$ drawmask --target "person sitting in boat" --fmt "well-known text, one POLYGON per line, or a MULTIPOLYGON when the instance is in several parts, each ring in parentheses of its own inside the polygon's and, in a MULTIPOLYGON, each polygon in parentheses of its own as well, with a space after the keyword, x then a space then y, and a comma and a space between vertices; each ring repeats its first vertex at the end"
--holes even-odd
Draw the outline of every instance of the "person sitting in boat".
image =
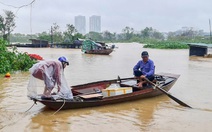
POLYGON ((68 85, 64 76, 64 69, 69 63, 65 57, 61 57, 56 61, 52 60, 46 61, 41 61, 33 65, 30 69, 31 74, 31 78, 28 87, 28 96, 31 97, 36 97, 37 95, 37 93, 35 79, 43 80, 45 85, 45 86, 42 98, 50 98, 52 97, 51 93, 57 83, 58 88, 57 93, 57 98, 69 99, 73 99, 73 96, 71 91, 68 85))
POLYGON ((141 54, 142 60, 138 61, 138 62, 134 67, 133 69, 135 77, 139 80, 138 87, 143 87, 143 83, 144 84, 146 83, 145 78, 150 79, 148 80, 152 81, 154 80, 154 76, 155 68, 154 63, 150 58, 149 60, 149 55, 147 51, 143 51, 141 54))

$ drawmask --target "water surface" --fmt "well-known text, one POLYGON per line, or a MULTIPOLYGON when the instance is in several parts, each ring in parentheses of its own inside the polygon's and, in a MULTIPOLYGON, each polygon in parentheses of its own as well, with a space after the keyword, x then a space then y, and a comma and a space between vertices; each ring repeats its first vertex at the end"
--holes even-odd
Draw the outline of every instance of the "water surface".
POLYGON ((184 108, 180 106, 165 95, 149 99, 141 100, 119 104, 100 107, 75 110, 70 110, 60 111, 54 115, 52 115, 55 111, 50 110, 38 102, 28 113, 23 113, 34 103, 26 98, 26 90, 29 78, 29 72, 18 72, 14 74, 9 79, 3 78, 0 79, 0 131, 37 131, 43 132, 62 131, 69 131, 78 132, 85 131, 89 132, 98 131, 104 132, 111 131, 118 131, 123 132, 131 131, 135 132, 146 131, 152 132, 153 131, 165 132, 174 131, 189 131, 198 132, 200 131, 211 132, 212 128, 211 124, 212 120, 212 59, 195 57, 189 58, 188 55, 188 50, 169 50, 143 49, 141 44, 132 43, 130 44, 116 44, 119 48, 109 56, 95 55, 89 55, 81 53, 80 49, 59 49, 45 48, 41 49, 29 48, 19 48, 19 51, 38 54, 42 56, 46 59, 56 59, 61 56, 65 56, 70 60, 70 65, 65 70, 65 75, 69 85, 74 85, 107 79, 115 79, 118 75, 121 77, 132 77, 132 68, 140 58, 140 53, 144 50, 148 51, 152 60, 154 60, 156 68, 156 73, 165 72, 180 74, 180 78, 170 91, 173 95, 195 108, 193 109, 184 108))

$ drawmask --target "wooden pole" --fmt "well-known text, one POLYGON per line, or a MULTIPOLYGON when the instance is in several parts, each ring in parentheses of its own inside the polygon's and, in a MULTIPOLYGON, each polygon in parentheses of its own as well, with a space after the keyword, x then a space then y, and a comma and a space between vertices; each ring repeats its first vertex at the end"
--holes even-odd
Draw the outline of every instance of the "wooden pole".
POLYGON ((53 30, 51 25, 51 44, 53 44, 53 30))
POLYGON ((211 22, 209 18, 209 24, 210 36, 210 41, 212 44, 212 39, 211 34, 212 36, 211 31, 211 22))

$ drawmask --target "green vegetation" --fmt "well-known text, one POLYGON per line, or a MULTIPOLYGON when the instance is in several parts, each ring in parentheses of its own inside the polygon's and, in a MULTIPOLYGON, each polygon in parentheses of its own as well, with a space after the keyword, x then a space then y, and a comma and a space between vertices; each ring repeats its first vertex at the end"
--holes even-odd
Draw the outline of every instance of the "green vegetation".
POLYGON ((51 25, 51 32, 49 33, 45 32, 45 31, 41 33, 37 34, 37 39, 46 40, 50 42, 51 43, 62 43, 67 44, 74 43, 72 42, 78 38, 85 38, 82 34, 78 33, 74 26, 71 24, 66 24, 66 30, 62 32, 60 29, 60 26, 55 23, 54 22, 52 27, 51 25))
POLYGON ((31 41, 29 39, 33 38, 37 38, 37 35, 30 35, 26 34, 25 36, 25 34, 15 33, 13 34, 11 34, 10 37, 10 42, 13 43, 31 43, 31 41))
POLYGON ((188 47, 188 45, 178 42, 170 41, 153 41, 149 43, 146 43, 146 45, 144 45, 144 48, 149 48, 164 49, 187 49, 188 47))
POLYGON ((55 22, 52 27, 52 33, 44 32, 37 34, 31 35, 17 34, 19 33, 13 34, 11 34, 11 42, 26 42, 30 37, 49 41, 53 40, 53 43, 71 43, 78 38, 84 39, 85 38, 89 38, 95 41, 100 41, 108 43, 114 43, 118 42, 125 43, 138 42, 136 43, 147 44, 143 47, 145 48, 149 48, 168 49, 185 49, 189 47, 185 44, 188 43, 204 43, 208 44, 212 42, 211 41, 208 33, 206 33, 201 30, 196 30, 192 28, 186 27, 185 27, 174 32, 163 33, 151 27, 147 27, 140 31, 136 31, 132 28, 127 26, 121 31, 123 32, 118 34, 116 33, 112 33, 108 31, 105 31, 101 33, 93 32, 89 32, 88 34, 84 35, 78 33, 74 26, 69 24, 66 25, 66 30, 62 32, 59 27, 55 22))
MULTIPOLYGON (((32 34, 31 35, 27 34, 16 33, 10 34, 10 42, 14 44, 15 43, 31 43, 31 40, 29 39, 35 39, 46 40, 50 43, 61 43, 66 44, 74 43, 72 42, 78 38, 84 38, 86 37, 79 33, 78 33, 73 25, 69 24, 66 25, 66 29, 67 28, 64 32, 61 31, 59 26, 55 23, 53 23, 52 30, 52 32, 48 32, 44 31, 42 33, 32 34)), ((3 38, 3 35, 0 30, 0 38, 3 38)))
POLYGON ((11 49, 11 51, 8 50, 6 46, 7 42, 1 39, 0 40, 0 54, 1 52, 0 57, 0 74, 3 74, 10 71, 20 71, 18 70, 24 71, 28 70, 35 62, 34 60, 30 59, 30 58, 26 53, 22 53, 18 52, 16 48, 15 47, 11 49))
POLYGON ((16 26, 15 25, 15 14, 11 11, 4 10, 4 16, 2 15, 0 15, 0 32, 2 33, 3 39, 9 42, 10 40, 10 35, 12 31, 13 31, 16 26))
POLYGON ((145 44, 144 48, 148 48, 167 49, 186 49, 189 47, 185 44, 188 43, 207 43, 207 44, 211 43, 209 35, 201 30, 195 30, 194 28, 190 27, 184 27, 174 32, 162 33, 157 30, 152 28, 153 27, 147 27, 144 29, 140 31, 136 31, 132 28, 127 26, 121 31, 123 32, 119 34, 113 33, 108 32, 110 31, 105 31, 102 33, 97 33, 91 32, 86 35, 93 39, 95 41, 114 42, 112 43, 119 42, 128 43, 132 42, 136 42, 140 43, 145 44))

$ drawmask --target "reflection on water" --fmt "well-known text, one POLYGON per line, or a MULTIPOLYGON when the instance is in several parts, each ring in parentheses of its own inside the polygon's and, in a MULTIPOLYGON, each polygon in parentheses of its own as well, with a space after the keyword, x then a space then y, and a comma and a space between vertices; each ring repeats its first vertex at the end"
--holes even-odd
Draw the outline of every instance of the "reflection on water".
POLYGON ((76 110, 71 110, 61 111, 56 115, 52 116, 53 111, 48 111, 46 110, 33 117, 31 123, 27 127, 28 130, 32 130, 35 126, 34 125, 35 123, 38 128, 42 128, 42 131, 48 131, 65 130, 69 130, 85 131, 89 128, 90 131, 100 131, 103 129, 107 130, 109 128, 115 131, 123 130, 127 131, 131 130, 136 131, 143 130, 147 129, 143 126, 150 125, 153 120, 154 116, 154 112, 157 108, 157 106, 164 102, 168 101, 168 98, 162 96, 157 98, 157 102, 150 99, 143 100, 126 103, 118 104, 111 106, 106 106, 93 108, 89 108, 76 110), (117 125, 111 125, 115 123, 117 125), (48 125, 53 126, 52 128, 48 125))
MULTIPOLYGON (((29 72, 20 72, 13 74, 10 79, 2 78, 0 80, 0 131, 43 131, 47 132, 54 131, 120 131, 192 131, 211 131, 212 112, 212 88, 211 90, 212 82, 212 59, 208 58, 192 57, 188 58, 188 50, 167 50, 145 49, 149 52, 151 60, 154 60, 156 68, 156 72, 167 72, 181 74, 180 78, 170 91, 173 95, 187 103, 193 107, 199 109, 190 109, 182 107, 167 97, 165 96, 119 104, 93 108, 59 111, 56 115, 52 115, 55 111, 50 110, 38 103, 27 113, 23 113, 34 103, 26 98, 26 92, 29 76, 29 72)), ((69 84, 72 85, 107 79, 115 79, 118 75, 121 77, 128 77, 132 76, 132 68, 140 58, 140 54, 143 49, 141 45, 137 44, 116 44, 119 48, 109 56, 82 54, 79 49, 52 49, 48 48, 40 49, 20 48, 19 51, 38 54, 42 56, 46 59, 55 59, 62 55, 67 57, 71 64, 65 70, 65 75, 69 84)))

